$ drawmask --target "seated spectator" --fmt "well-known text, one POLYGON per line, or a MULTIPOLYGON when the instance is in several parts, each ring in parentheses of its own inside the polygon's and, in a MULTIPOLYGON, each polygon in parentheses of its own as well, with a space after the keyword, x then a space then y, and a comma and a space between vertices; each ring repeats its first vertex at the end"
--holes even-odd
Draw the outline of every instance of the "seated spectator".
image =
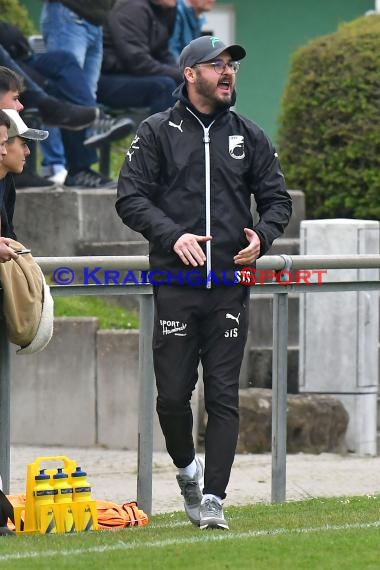
MULTIPOLYGON (((8 261, 17 256, 9 246, 9 237, 13 237, 13 235, 7 235, 8 231, 8 227, 1 223, 0 234, 0 263, 8 261)), ((4 111, 0 110, 0 165, 7 153, 6 144, 8 137, 7 131, 10 127, 10 120, 8 116, 4 111)), ((0 220, 7 218, 10 216, 13 217, 13 207, 12 209, 12 213, 10 212, 11 204, 5 204, 5 193, 6 185, 4 179, 0 177, 0 211, 1 215, 0 220), (4 215, 2 214, 4 209, 4 215)), ((1 476, 0 478, 0 487, 1 485, 1 476)))
POLYGON ((182 82, 182 77, 174 58, 169 51, 169 40, 174 28, 176 9, 176 0, 117 0, 109 13, 104 28, 104 49, 102 73, 98 86, 98 101, 113 108, 134 107, 149 107, 152 113, 162 111, 175 103, 172 93, 178 84, 182 82))
MULTIPOLYGON (((94 124, 99 112, 96 106, 87 107, 74 104, 57 98, 46 93, 14 60, 1 44, 1 32, 0 34, 0 90, 3 94, 10 86, 13 93, 9 92, 9 101, 15 100, 20 94, 23 105, 19 102, 17 104, 19 113, 25 107, 29 109, 34 108, 38 109, 42 122, 53 127, 62 127, 68 129, 78 130, 94 124)), ((17 188, 33 188, 54 187, 56 181, 52 181, 33 172, 32 168, 26 167, 20 176, 14 176, 17 188)), ((11 107, 10 101, 6 106, 11 107)))
POLYGON ((206 17, 202 14, 211 10, 214 6, 215 0, 177 0, 177 9, 175 27, 169 43, 170 50, 177 61, 181 52, 192 40, 201 36, 201 31, 206 21, 206 17))
MULTIPOLYGON (((15 109, 19 112, 23 111, 24 107, 20 101, 19 98, 24 89, 23 78, 19 76, 10 69, 0 66, 0 108, 11 108, 15 109)), ((95 108, 95 115, 96 119, 97 129, 99 137, 103 140, 112 140, 124 136, 132 130, 133 123, 128 119, 117 122, 102 119, 98 108, 95 108), (102 128, 102 123, 106 123, 105 127, 102 128)), ((29 171, 23 179, 21 175, 16 177, 16 188, 31 187, 37 187, 52 186, 51 182, 46 183, 44 179, 29 171)), ((70 56, 70 54, 65 55, 70 56)))
POLYGON ((10 126, 10 122, 9 119, 5 113, 1 110, 0 111, 0 162, 2 162, 3 158, 6 154, 6 146, 5 144, 7 140, 7 130, 10 126))
MULTIPOLYGON (((44 1, 40 20, 41 28, 45 43, 48 52, 56 52, 64 49, 75 58, 83 73, 83 79, 94 101, 96 100, 97 86, 100 73, 103 47, 102 42, 102 25, 114 0, 53 0, 55 1, 44 1)), ((95 149, 84 145, 85 139, 90 135, 84 131, 77 133, 70 133, 66 131, 62 133, 67 161, 68 174, 65 182, 65 186, 87 188, 115 188, 117 183, 90 168, 97 160, 95 149)), ((96 134, 90 138, 91 145, 99 145, 99 138, 96 134)), ((55 133, 55 143, 59 142, 55 133)))
MULTIPOLYGON (((4 43, 3 48, 7 47, 17 60, 12 63, 12 58, 8 55, 8 63, 21 72, 28 83, 36 84, 37 92, 42 91, 42 87, 48 92, 48 98, 58 102, 58 106, 63 105, 84 111, 91 111, 91 119, 81 125, 76 131, 91 125, 93 129, 92 136, 96 136, 97 145, 103 142, 121 138, 129 134, 133 128, 133 123, 129 118, 113 119, 104 116, 98 107, 95 99, 92 95, 84 76, 84 72, 73 55, 66 51, 60 51, 38 54, 34 54, 30 51, 28 41, 16 27, 4 22, 0 22, 0 43, 4 43)), ((74 141, 80 140, 80 144, 72 146, 70 138, 65 150, 59 151, 57 161, 67 161, 69 169, 75 168, 83 153, 88 160, 84 166, 86 167, 97 161, 96 151, 83 148, 82 134, 79 138, 75 134, 74 141)), ((28 174, 20 185, 20 178, 16 178, 16 188, 31 186, 28 174)), ((54 158, 49 162, 44 155, 43 166, 48 167, 55 167, 54 158)), ((109 180, 96 173, 96 182, 107 184, 109 180)), ((23 92, 23 97, 31 107, 29 89, 23 92)), ((62 138, 69 137, 71 135, 64 133, 62 138)), ((56 125, 66 127, 64 122, 56 125)), ((32 98, 36 91, 35 87, 32 92, 32 98)), ((66 117, 70 110, 67 108, 66 117)), ((60 137, 58 143, 60 145, 60 137)))
POLYGON ((25 72, 20 67, 1 44, 1 33, 0 35, 0 67, 7 68, 13 71, 23 78, 23 82, 25 86, 23 93, 23 99, 25 106, 37 108, 40 114, 42 120, 45 124, 70 129, 77 130, 82 129, 93 124, 97 117, 97 106, 86 107, 77 105, 66 101, 60 100, 55 97, 50 95, 41 87, 25 72))

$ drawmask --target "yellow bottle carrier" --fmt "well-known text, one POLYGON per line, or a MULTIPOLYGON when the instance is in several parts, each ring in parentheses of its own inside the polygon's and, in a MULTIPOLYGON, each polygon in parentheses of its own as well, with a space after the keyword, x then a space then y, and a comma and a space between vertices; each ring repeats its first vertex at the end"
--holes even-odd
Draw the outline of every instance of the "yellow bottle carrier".
POLYGON ((25 506, 14 506, 16 533, 27 534, 71 533, 98 529, 96 501, 91 498, 91 488, 86 479, 87 475, 74 461, 65 456, 49 456, 38 458, 27 467, 26 501, 25 506), (41 468, 42 464, 54 462, 58 465, 53 468, 41 468))

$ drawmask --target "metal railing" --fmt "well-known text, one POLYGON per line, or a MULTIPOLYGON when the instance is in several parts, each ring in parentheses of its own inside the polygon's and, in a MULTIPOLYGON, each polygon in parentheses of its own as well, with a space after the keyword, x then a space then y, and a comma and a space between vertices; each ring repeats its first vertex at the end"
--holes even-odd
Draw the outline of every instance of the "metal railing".
MULTIPOLYGON (((380 280, 376 279, 371 281, 364 280, 332 282, 325 281, 319 284, 295 283, 265 283, 251 288, 251 295, 271 293, 274 297, 273 326, 272 405, 272 467, 271 498, 272 502, 283 502, 286 498, 287 356, 288 332, 288 297, 290 293, 313 293, 370 290, 380 290, 380 280)), ((137 476, 137 500, 141 508, 150 514, 152 510, 152 469, 153 447, 154 381, 151 339, 153 324, 153 309, 152 288, 151 284, 117 286, 113 285, 79 285, 51 286, 53 295, 60 296, 81 295, 113 295, 134 294, 139 296, 140 308, 139 367, 138 459, 137 476)), ((380 255, 313 256, 289 255, 265 256, 257 261, 257 270, 289 271, 331 269, 380 269, 380 255)), ((5 331, 5 327, 0 316, 0 472, 2 476, 4 492, 9 492, 10 474, 10 350, 5 331)), ((147 256, 93 256, 89 257, 61 257, 35 258, 45 273, 51 273, 55 268, 65 266, 74 270, 99 266, 103 269, 128 270, 149 270, 149 265, 147 256)))

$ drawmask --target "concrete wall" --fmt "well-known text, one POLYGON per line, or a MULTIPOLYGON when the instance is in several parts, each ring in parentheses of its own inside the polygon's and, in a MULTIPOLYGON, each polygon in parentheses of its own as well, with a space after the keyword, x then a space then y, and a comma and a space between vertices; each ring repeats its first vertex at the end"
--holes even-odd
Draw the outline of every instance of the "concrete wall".
MULTIPOLYGON (((113 448, 137 449, 138 405, 138 353, 139 331, 112 331, 98 330, 96 318, 55 318, 55 329, 53 337, 47 348, 39 354, 16 356, 16 348, 12 346, 11 365, 11 443, 37 445, 66 445, 89 446, 97 444, 113 448)), ((155 413, 154 428, 154 450, 164 450, 164 443, 155 413)))
POLYGON ((69 256, 76 255, 79 247, 85 242, 90 244, 123 242, 128 243, 141 243, 145 240, 141 235, 126 227, 118 216, 115 209, 116 191, 106 189, 88 190, 66 189, 42 190, 17 190, 17 207, 15 212, 14 223, 19 241, 31 248, 34 256, 69 256), (33 223, 27 223, 31 218, 31 212, 33 223))
MULTIPOLYGON (((377 401, 379 368, 378 353, 379 318, 379 291, 363 291, 316 294, 302 294, 300 300, 300 331, 299 388, 301 392, 316 393, 330 393, 342 401, 350 415, 347 437, 348 450, 363 454, 377 454, 377 401)), ((337 219, 304 221, 301 225, 301 255, 323 255, 332 254, 340 256, 359 254, 375 255, 379 253, 379 222, 368 220, 337 219)), ((350 281, 379 280, 379 269, 341 270, 328 269, 325 281, 350 281)))
MULTIPOLYGON (((97 443, 112 448, 120 448, 137 449, 138 439, 138 397, 139 393, 138 368, 139 331, 135 330, 128 331, 122 330, 98 330, 97 335, 97 403, 96 407, 97 413, 97 443)), ((156 450, 165 449, 164 443, 156 413, 154 411, 154 446, 156 450)))

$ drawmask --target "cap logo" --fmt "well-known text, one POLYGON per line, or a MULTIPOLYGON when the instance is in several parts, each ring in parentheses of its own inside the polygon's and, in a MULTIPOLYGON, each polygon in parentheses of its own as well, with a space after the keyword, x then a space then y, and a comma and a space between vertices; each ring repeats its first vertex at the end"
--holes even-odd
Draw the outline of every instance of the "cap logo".
POLYGON ((220 42, 220 39, 218 37, 212 36, 211 38, 210 36, 210 41, 212 45, 213 49, 214 48, 216 44, 220 42))

